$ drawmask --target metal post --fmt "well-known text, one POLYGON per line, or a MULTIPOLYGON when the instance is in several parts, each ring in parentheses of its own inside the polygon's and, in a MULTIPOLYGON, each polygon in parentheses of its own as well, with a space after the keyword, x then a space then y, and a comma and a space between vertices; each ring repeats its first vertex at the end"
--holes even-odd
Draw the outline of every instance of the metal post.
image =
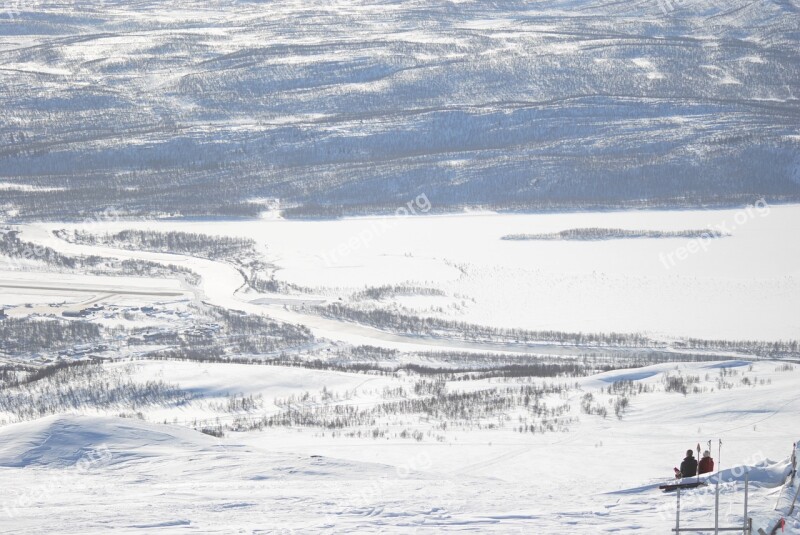
POLYGON ((748 535, 748 505, 749 483, 749 470, 745 474, 745 486, 744 509, 744 515, 743 519, 744 527, 744 535, 748 535))
POLYGON ((676 494, 677 498, 676 517, 676 527, 675 529, 676 533, 680 533, 680 508, 681 510, 680 503, 681 490, 682 489, 678 488, 676 494))
POLYGON ((699 442, 698 441, 696 452, 697 450, 697 461, 698 465, 696 473, 696 479, 699 486, 700 480, 700 474, 699 463, 701 459, 701 447, 699 442))
POLYGON ((723 440, 719 439, 718 446, 718 460, 717 473, 715 495, 715 535, 719 535, 719 487, 721 476, 721 451, 722 441, 723 440))

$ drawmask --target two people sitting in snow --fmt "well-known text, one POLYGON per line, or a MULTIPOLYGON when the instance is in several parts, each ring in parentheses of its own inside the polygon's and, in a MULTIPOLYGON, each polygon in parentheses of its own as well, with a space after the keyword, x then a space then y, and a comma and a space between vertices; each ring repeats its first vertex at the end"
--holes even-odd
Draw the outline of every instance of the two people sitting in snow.
POLYGON ((711 457, 710 451, 707 450, 703 452, 703 457, 699 462, 695 459, 693 451, 690 449, 686 451, 686 456, 683 460, 680 466, 680 469, 676 468, 674 469, 676 478, 683 478, 692 477, 703 474, 713 472, 714 468, 714 461, 711 457))

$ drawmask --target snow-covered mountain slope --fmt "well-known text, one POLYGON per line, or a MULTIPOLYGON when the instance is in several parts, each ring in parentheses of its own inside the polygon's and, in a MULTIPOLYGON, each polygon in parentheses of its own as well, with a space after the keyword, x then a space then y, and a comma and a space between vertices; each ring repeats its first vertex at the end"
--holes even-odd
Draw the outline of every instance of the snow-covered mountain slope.
MULTIPOLYGON (((794 489, 785 487, 797 425, 796 371, 779 371, 775 362, 725 363, 656 366, 603 373, 577 381, 577 392, 561 395, 562 400, 592 392, 602 402, 599 391, 625 379, 643 387, 621 419, 584 415, 564 433, 517 433, 517 420, 498 419, 494 427, 451 428, 442 432, 446 440, 334 436, 331 430, 297 427, 233 433, 219 439, 178 426, 106 416, 59 415, 0 428, 0 474, 5 488, 0 501, 1 528, 10 533, 50 533, 56 524, 60 533, 184 531, 190 529, 200 533, 283 533, 445 532, 502 533, 666 533, 674 524, 675 495, 658 491, 686 449, 712 438, 712 452, 720 466, 722 524, 728 526, 742 521, 744 472, 750 473, 750 515, 763 527, 787 515, 787 533, 800 533, 800 518, 783 510, 794 489), (699 388, 707 388, 717 376, 733 383, 748 376, 750 383, 699 394, 658 391, 664 375, 700 376, 699 388)), ((213 385, 215 389, 233 391, 270 367, 256 367, 258 374, 222 364, 166 363, 146 364, 147 371, 192 388, 213 385)), ((713 517, 715 475, 710 477, 710 487, 682 494, 683 525, 706 525, 713 517)), ((492 381, 458 381, 447 387, 465 391, 492 386, 492 381)), ((261 383, 266 395, 289 380, 277 369, 274 383, 261 383)), ((399 425, 423 428, 433 422, 402 417, 399 425)), ((377 402, 360 394, 348 402, 361 407, 377 402)), ((203 407, 191 406, 185 409, 200 417, 203 407)))
POLYGON ((236 0, 145 2, 71 0, 67 2, 5 2, 0 17, 0 208, 22 216, 76 217, 112 205, 134 211, 194 214, 256 214, 270 198, 309 206, 297 214, 332 214, 339 211, 314 205, 343 205, 345 211, 393 209, 424 190, 438 210, 466 204, 528 207, 651 204, 741 203, 765 194, 770 200, 800 199, 799 58, 800 9, 796 0, 753 2, 748 0, 526 1, 339 1, 268 2, 236 0))

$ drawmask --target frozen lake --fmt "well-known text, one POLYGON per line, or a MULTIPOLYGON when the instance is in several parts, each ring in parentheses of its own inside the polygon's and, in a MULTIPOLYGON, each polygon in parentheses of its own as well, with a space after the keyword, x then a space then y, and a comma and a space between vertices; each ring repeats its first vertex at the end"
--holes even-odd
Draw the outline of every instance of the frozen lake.
MULTIPOLYGON (((795 309, 800 297, 800 247, 795 234, 800 225, 800 205, 758 206, 740 209, 699 211, 637 211, 559 214, 510 214, 472 213, 436 217, 416 210, 416 215, 344 219, 332 221, 293 221, 277 219, 252 221, 106 223, 80 227, 93 232, 113 232, 126 228, 145 228, 250 237, 264 248, 267 260, 277 267, 276 278, 334 297, 367 287, 401 284, 442 290, 445 296, 402 296, 381 305, 398 307, 402 310, 493 326, 589 332, 645 332, 653 336, 772 340, 795 339, 800 335, 800 320, 795 309), (728 236, 720 238, 646 238, 593 241, 517 241, 500 239, 505 235, 550 233, 579 228, 671 231, 712 229, 728 236)), ((52 229, 71 225, 50 224, 52 229)))

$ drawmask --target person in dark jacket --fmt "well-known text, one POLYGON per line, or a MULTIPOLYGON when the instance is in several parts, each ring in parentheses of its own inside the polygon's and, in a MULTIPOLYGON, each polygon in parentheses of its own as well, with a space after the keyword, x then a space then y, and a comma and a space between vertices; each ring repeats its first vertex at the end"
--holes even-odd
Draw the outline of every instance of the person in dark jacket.
POLYGON ((713 472, 714 468, 714 461, 711 457, 710 451, 706 450, 703 454, 703 456, 699 463, 698 468, 698 474, 704 474, 713 472))
POLYGON ((693 451, 690 449, 688 449, 686 455, 680 466, 680 477, 684 478, 696 476, 697 475, 698 463, 694 456, 693 451))

